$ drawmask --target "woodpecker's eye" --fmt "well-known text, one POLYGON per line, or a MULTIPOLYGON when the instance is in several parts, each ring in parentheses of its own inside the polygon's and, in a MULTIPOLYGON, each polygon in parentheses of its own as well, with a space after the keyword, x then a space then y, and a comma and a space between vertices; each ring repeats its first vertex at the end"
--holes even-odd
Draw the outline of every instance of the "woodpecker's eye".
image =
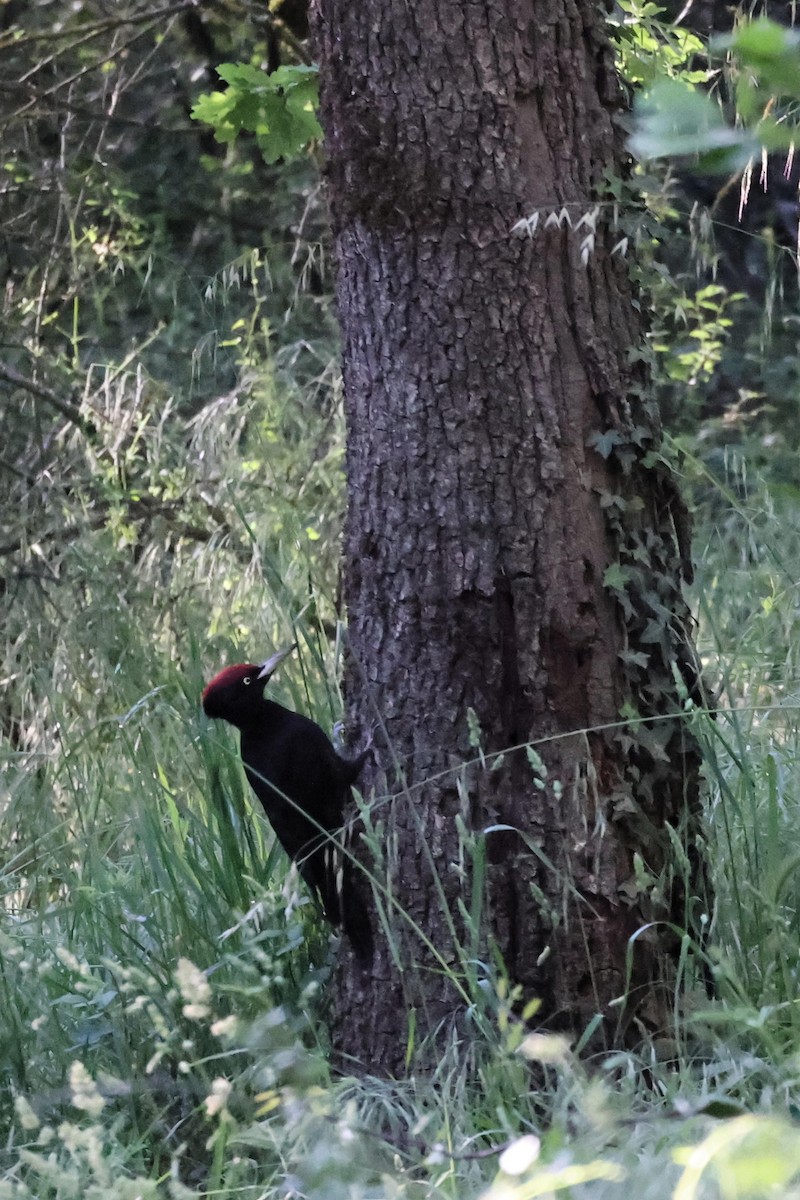
POLYGON ((243 681, 242 681, 245 686, 249 685, 252 681, 252 678, 248 676, 249 677, 244 677, 243 681))

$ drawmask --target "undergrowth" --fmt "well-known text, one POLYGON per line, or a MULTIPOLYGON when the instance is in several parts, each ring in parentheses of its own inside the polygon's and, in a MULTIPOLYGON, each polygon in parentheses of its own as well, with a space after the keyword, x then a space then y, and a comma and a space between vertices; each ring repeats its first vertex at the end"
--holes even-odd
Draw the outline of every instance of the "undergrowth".
MULTIPOLYGON (((322 926, 259 813, 252 808, 233 738, 198 708, 203 681, 228 662, 265 658, 278 646, 299 642, 299 653, 274 682, 276 696, 330 728, 339 719, 338 590, 343 444, 317 183, 299 166, 278 188, 277 177, 229 150, 225 160, 189 151, 179 112, 201 72, 176 16, 160 24, 152 43, 118 54, 98 50, 99 76, 84 68, 82 31, 61 61, 32 53, 37 72, 55 63, 70 90, 77 82, 87 105, 102 100, 94 127, 76 123, 81 93, 72 96, 68 121, 19 121, 4 166, 8 246, 15 251, 4 307, 2 696, 0 696, 0 1198, 371 1198, 533 1200, 534 1196, 641 1198, 800 1196, 800 491, 747 475, 746 458, 684 455, 687 485, 696 496, 699 640, 717 713, 686 713, 706 752, 708 838, 717 899, 707 948, 718 995, 711 999, 697 986, 675 996, 675 1030, 635 1052, 580 1058, 574 1047, 521 1027, 504 981, 465 975, 473 1036, 453 1037, 431 1073, 391 1082, 332 1069, 326 1040, 326 993, 335 937, 322 926), (112 158, 105 90, 130 90, 173 124, 127 123, 123 159, 112 158), (256 253, 249 243, 278 247, 289 229, 288 253, 256 253), (270 220, 247 225, 256 208, 270 220)), ((668 373, 685 408, 688 382, 718 363, 727 331, 726 302, 714 287, 675 306, 674 324, 688 323, 694 349, 678 346, 668 373)), ((646 31, 621 45, 641 65, 654 52, 646 31)), ((38 38, 19 39, 10 60, 23 89, 27 48, 38 38)), ((216 32, 251 45, 227 13, 216 32)), ((676 64, 692 49, 686 40, 669 42, 676 64)), ((45 23, 48 5, 28 6, 45 23)))
MULTIPOLYGON (((453 1041, 433 1074, 396 1083, 332 1072, 325 1039, 325 988, 335 945, 251 804, 232 738, 199 713, 202 682, 224 662, 262 656, 289 639, 300 641, 299 661, 276 681, 277 695, 330 727, 339 715, 335 595, 336 519, 318 508, 323 487, 336 497, 340 455, 335 412, 324 430, 275 419, 285 401, 270 384, 233 401, 223 415, 235 433, 223 447, 200 418, 190 426, 189 459, 221 480, 229 535, 212 544, 178 540, 139 555, 107 529, 85 530, 63 554, 68 589, 44 588, 9 610, 5 630, 6 711, 15 715, 5 744, 0 994, 4 1105, 0 1197, 201 1196, 486 1196, 502 1200, 553 1194, 660 1197, 786 1195, 800 1162, 800 1135, 793 1124, 800 1087, 798 1044, 798 705, 798 495, 770 493, 731 462, 727 479, 711 480, 699 462, 687 461, 705 518, 698 532, 700 643, 720 708, 715 719, 693 717, 706 748, 710 839, 718 898, 709 939, 720 998, 694 992, 676 999, 677 1040, 583 1062, 558 1038, 523 1034, 502 984, 480 996, 481 1021, 472 1041, 453 1041), (250 480, 257 457, 277 472, 263 509, 250 480), (305 443, 326 447, 307 474, 297 467, 305 443)), ((156 470, 159 446, 143 438, 156 470)))
POLYGON ((797 982, 800 966, 798 789, 800 770, 797 579, 800 575, 800 492, 770 489, 731 457, 717 478, 701 460, 685 454, 686 486, 696 494, 699 640, 717 713, 686 712, 704 746, 708 787, 708 836, 717 902, 709 921, 708 953, 718 992, 713 1001, 696 985, 676 995, 671 1036, 644 1042, 639 1051, 585 1058, 558 1038, 529 1032, 514 1014, 534 1001, 475 968, 479 929, 456 952, 471 1035, 453 1036, 433 1072, 398 1081, 351 1077, 330 1066, 326 1036, 326 992, 336 945, 249 797, 233 736, 201 715, 199 697, 204 681, 228 662, 264 659, 282 644, 300 644, 273 684, 275 696, 331 729, 340 716, 338 573, 343 444, 335 354, 328 343, 275 337, 266 313, 275 306, 266 262, 253 253, 231 263, 209 289, 249 296, 228 318, 226 388, 181 399, 179 385, 150 376, 135 352, 106 366, 74 367, 74 400, 42 439, 32 377, 21 384, 5 466, 2 613, 0 953, 0 1198, 192 1197, 455 1198, 518 1200, 561 1193, 602 1198, 787 1195, 800 1164, 797 982))

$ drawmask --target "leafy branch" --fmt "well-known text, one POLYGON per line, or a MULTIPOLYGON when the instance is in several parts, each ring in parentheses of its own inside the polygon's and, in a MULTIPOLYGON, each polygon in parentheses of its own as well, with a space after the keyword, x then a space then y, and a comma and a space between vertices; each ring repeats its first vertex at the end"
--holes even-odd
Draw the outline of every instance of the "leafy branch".
POLYGON ((728 55, 735 109, 731 118, 717 98, 683 80, 661 76, 637 100, 635 107, 635 128, 629 144, 634 154, 641 158, 697 156, 699 170, 707 172, 738 171, 763 150, 792 152, 800 136, 797 105, 800 100, 800 33, 764 18, 742 24, 734 33, 713 39, 711 51, 728 55))
POLYGON ((191 111, 192 118, 210 125, 218 142, 231 143, 243 131, 254 133, 261 153, 267 163, 296 156, 310 143, 322 137, 322 131, 316 116, 318 101, 317 71, 315 67, 303 65, 282 66, 270 73, 251 65, 226 63, 217 68, 217 73, 228 86, 226 90, 201 95, 191 111))

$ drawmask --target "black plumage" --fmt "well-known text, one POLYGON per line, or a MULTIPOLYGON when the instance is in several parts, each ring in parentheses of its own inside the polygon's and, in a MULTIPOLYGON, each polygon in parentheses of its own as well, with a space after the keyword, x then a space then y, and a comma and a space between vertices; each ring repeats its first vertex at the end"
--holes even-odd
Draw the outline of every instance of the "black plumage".
POLYGON ((264 697, 264 688, 279 664, 293 648, 276 653, 263 664, 240 664, 224 669, 205 687, 201 703, 207 716, 227 721, 240 730, 242 759, 248 780, 262 805, 278 839, 321 904, 326 917, 333 926, 342 927, 359 958, 369 960, 372 952, 371 932, 365 906, 357 898, 353 884, 354 865, 340 850, 346 804, 351 798, 351 787, 357 778, 369 751, 350 761, 339 755, 321 727, 305 716, 264 697))

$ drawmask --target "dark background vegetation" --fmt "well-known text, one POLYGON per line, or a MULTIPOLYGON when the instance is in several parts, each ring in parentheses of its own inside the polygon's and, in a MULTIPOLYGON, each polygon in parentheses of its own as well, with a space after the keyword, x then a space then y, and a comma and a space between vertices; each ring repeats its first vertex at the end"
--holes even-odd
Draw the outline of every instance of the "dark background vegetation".
MULTIPOLYGON (((202 721, 196 701, 203 681, 220 666, 298 639, 299 662, 277 682, 278 696, 330 727, 339 716, 339 536, 342 512, 343 433, 319 151, 268 167, 251 139, 223 145, 188 113, 223 61, 268 66, 307 60, 303 6, 237 3, 162 5, 10 1, 0 11, 0 273, 4 292, 0 360, 0 545, 3 906, 0 922, 0 1086, 4 1093, 0 1196, 318 1196, 540 1194, 572 1185, 572 1194, 664 1196, 687 1181, 677 1148, 703 1146, 710 1165, 691 1194, 744 1196, 789 1179, 800 1161, 800 1140, 791 1122, 798 1100, 798 803, 799 349, 796 167, 772 158, 741 211, 741 179, 699 175, 684 163, 648 173, 645 196, 625 208, 630 250, 653 310, 654 346, 667 439, 694 508, 700 645, 721 707, 717 722, 694 718, 707 753, 709 832, 719 900, 710 935, 720 997, 676 996, 674 1027, 643 1053, 582 1065, 556 1038, 532 1040, 514 1016, 522 1003, 496 978, 481 999, 474 1043, 453 1047, 433 1077, 394 1084, 331 1075, 324 1051, 324 996, 331 950, 302 890, 250 808, 231 740, 202 721)), ((642 63, 660 64, 676 33, 646 6, 624 5, 612 27, 632 87, 642 63)), ((668 69, 705 70, 704 51, 692 44, 668 69)), ((689 8, 682 24, 706 35, 708 18, 689 8)))

